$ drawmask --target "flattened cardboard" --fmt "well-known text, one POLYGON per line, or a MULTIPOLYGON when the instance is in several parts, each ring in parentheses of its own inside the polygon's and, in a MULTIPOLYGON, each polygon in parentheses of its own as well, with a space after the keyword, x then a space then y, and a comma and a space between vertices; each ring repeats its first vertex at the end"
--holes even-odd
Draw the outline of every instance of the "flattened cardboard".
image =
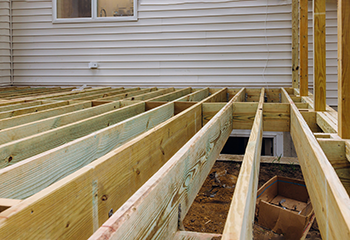
POLYGON ((306 187, 304 182, 299 180, 275 176, 262 186, 258 191, 256 214, 258 219, 258 224, 269 229, 279 234, 283 234, 286 239, 303 239, 308 232, 312 224, 314 217, 312 206, 310 202, 306 187))

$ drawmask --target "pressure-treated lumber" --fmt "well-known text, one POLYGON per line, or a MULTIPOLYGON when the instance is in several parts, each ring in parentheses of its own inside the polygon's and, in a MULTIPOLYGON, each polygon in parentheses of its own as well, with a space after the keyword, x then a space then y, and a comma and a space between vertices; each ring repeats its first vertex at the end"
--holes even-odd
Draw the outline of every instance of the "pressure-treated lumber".
POLYGON ((35 106, 43 104, 43 101, 30 101, 28 102, 20 103, 8 105, 2 106, 0 108, 0 112, 11 111, 9 110, 14 110, 27 107, 35 106))
POLYGON ((299 29, 300 48, 299 52, 300 70, 300 75, 299 73, 300 79, 299 78, 300 86, 300 96, 307 96, 308 94, 308 0, 300 0, 300 7, 299 18, 300 16, 299 29))
POLYGON ((163 165, 200 127, 200 105, 185 113, 177 115, 176 119, 165 123, 159 128, 155 128, 150 132, 139 137, 106 155, 102 158, 86 166, 69 176, 59 181, 37 194, 24 200, 18 205, 19 211, 11 214, 11 208, 0 214, 0 234, 5 238, 17 238, 28 235, 28 239, 37 239, 46 236, 53 238, 63 238, 68 239, 87 238, 106 220, 111 209, 117 209, 157 170, 157 165, 163 165), (62 211, 55 211, 55 218, 50 217, 52 199, 55 199, 55 208, 59 207, 69 209, 70 217, 62 211), (23 215, 32 209, 37 215, 28 216, 26 221, 23 215), (21 231, 9 231, 15 221, 21 231), (10 214, 5 222, 1 225, 1 216, 10 214), (42 221, 41 231, 36 231, 35 225, 42 221), (74 188, 75 184, 79 184, 79 189, 74 188), (32 221, 27 221, 29 216, 32 221), (154 164, 150 164, 153 158, 154 164), (64 225, 59 224, 62 220, 64 225), (67 223, 70 227, 66 227, 67 223))
MULTIPOLYGON (((110 96, 118 95, 123 93, 134 92, 138 90, 140 90, 140 88, 129 88, 125 89, 113 89, 109 91, 105 91, 100 93, 92 94, 90 94, 86 96, 80 96, 76 98, 74 98, 75 102, 77 100, 83 101, 81 100, 92 100, 96 99, 105 100, 107 99, 103 99, 110 96)), ((155 89, 157 88, 152 88, 155 89)), ((149 89, 148 91, 150 91, 149 89)))
POLYGON ((317 140, 328 159, 332 165, 344 187, 348 193, 349 195, 350 191, 350 164, 346 157, 346 152, 345 141, 344 141, 340 139, 322 138, 317 139, 317 140))
POLYGON ((223 235, 219 234, 209 233, 205 233, 186 231, 178 231, 173 239, 174 240, 212 240, 216 238, 218 239, 223 235))
POLYGON ((349 26, 350 20, 350 1, 346 0, 338 0, 338 115, 338 133, 341 138, 346 139, 350 139, 350 30, 349 26))
POLYGON ((299 46, 298 32, 299 22, 299 5, 298 0, 292 0, 292 84, 293 88, 298 88, 299 86, 299 76, 298 72, 299 68, 299 58, 298 60, 299 46))
POLYGON ((313 59, 314 63, 313 69, 314 89, 314 111, 326 111, 326 0, 313 0, 313 59))
POLYGON ((0 212, 1 212, 20 203, 21 201, 22 200, 14 199, 10 199, 0 198, 0 212))
POLYGON ((290 97, 283 89, 284 94, 291 104, 291 134, 297 153, 300 165, 304 174, 304 178, 316 216, 322 238, 329 239, 350 239, 350 199, 345 189, 339 179, 335 171, 312 133, 290 97))
MULTIPOLYGON (((327 105, 326 106, 326 111, 321 112, 317 112, 316 116, 316 120, 317 124, 324 132, 331 133, 337 133, 338 127, 338 113, 333 109, 327 105)), ((307 97, 302 97, 302 101, 308 104, 308 108, 311 110, 314 110, 314 103, 312 99, 312 94, 308 94, 311 96, 307 97)))
POLYGON ((33 157, 26 160, 25 162, 0 170, 0 181, 5 184, 0 190, 0 197, 23 199, 32 195, 47 187, 100 157, 104 155, 140 134, 150 129, 174 116, 174 103, 169 103, 160 107, 133 117, 124 121, 92 133, 76 140, 63 145, 55 149, 33 157))
POLYGON ((180 98, 175 101, 200 101, 208 96, 209 96, 209 88, 206 88, 199 90, 193 93, 180 98))
MULTIPOLYGON (((66 95, 50 98, 52 100, 58 101, 59 100, 69 100, 82 98, 83 101, 83 98, 93 96, 99 94, 105 94, 113 92, 125 91, 125 89, 123 88, 118 88, 114 89, 110 88, 108 89, 103 89, 97 90, 94 92, 81 92, 76 94, 72 94, 66 95)), ((133 90, 137 90, 137 88, 132 88, 133 90)))
MULTIPOLYGON (((261 156, 260 158, 260 162, 263 163, 283 164, 286 165, 299 165, 299 162, 297 158, 295 157, 279 157, 281 158, 274 156, 261 156)), ((226 161, 243 162, 244 155, 223 154, 222 155, 221 153, 218 157, 217 161, 226 161)))
MULTIPOLYGON (((62 88, 57 87, 51 88, 47 88, 41 87, 43 88, 36 88, 19 90, 13 91, 6 93, 0 93, 0 97, 3 98, 8 98, 22 96, 27 96, 33 94, 39 95, 40 94, 44 93, 49 92, 53 93, 60 90, 62 88)), ((70 89, 68 90, 73 90, 71 89, 70 89)))
POLYGON ((33 96, 43 95, 47 94, 62 93, 66 93, 72 90, 73 89, 64 90, 58 89, 54 89, 56 90, 50 90, 52 91, 47 90, 39 91, 34 91, 29 93, 23 94, 25 93, 19 94, 12 94, 5 97, 6 96, 0 98, 4 99, 9 100, 10 100, 26 98, 29 98, 33 96))
POLYGON ((184 96, 185 95, 189 94, 193 91, 192 90, 190 87, 182 89, 178 90, 177 90, 173 92, 150 99, 148 100, 151 101, 172 101, 179 98, 184 96))
POLYGON ((149 238, 158 239, 172 239, 177 231, 178 225, 184 218, 202 184, 207 176, 230 133, 232 129, 232 103, 238 98, 234 98, 213 118, 188 142, 168 161, 164 165, 161 169, 150 178, 121 208, 98 229, 90 239, 145 239, 149 238))
POLYGON ((55 108, 62 106, 68 105, 70 103, 67 101, 56 101, 58 102, 40 104, 35 106, 27 107, 14 110, 4 111, 5 112, 0 112, 0 119, 8 118, 34 112, 37 112, 48 109, 55 108))
POLYGON ((145 100, 157 97, 158 96, 163 95, 172 92, 176 91, 175 90, 175 88, 168 88, 166 89, 161 89, 157 91, 153 91, 149 93, 145 93, 137 96, 134 96, 126 99, 130 100, 145 100))
POLYGON ((235 189, 230 208, 226 221, 224 230, 222 240, 241 239, 252 239, 252 235, 253 229, 256 200, 256 195, 258 183, 261 149, 262 144, 263 120, 264 87, 261 91, 259 103, 256 113, 250 137, 247 146, 242 164, 235 189))
MULTIPOLYGON (((0 214, 0 234, 4 239, 25 237, 29 239, 48 238, 62 238, 69 239, 86 238, 106 220, 111 209, 117 209, 145 182, 180 148, 201 128, 201 105, 206 99, 200 102, 158 126, 116 149, 90 164, 46 188, 40 192, 24 200, 16 206, 5 211, 0 214), (69 209, 67 216, 67 211, 52 211, 52 202, 54 198, 55 207, 69 209), (16 229, 21 229, 21 231, 9 230, 15 221, 17 225, 16 229), (41 231, 37 231, 39 221, 41 231), (35 214, 25 215, 28 211, 35 214), (55 217, 47 212, 54 213, 55 217)), ((139 105, 139 103, 130 106, 139 105)), ((82 151, 86 151, 85 147, 82 151)))
MULTIPOLYGON (((110 87, 99 87, 95 88, 71 91, 70 92, 62 93, 49 94, 41 95, 34 97, 26 98, 29 100, 38 99, 36 100, 49 99, 53 99, 62 96, 69 96, 73 95, 86 96, 85 93, 89 93, 92 94, 105 91, 107 91, 112 88, 110 87)), ((113 88, 113 90, 121 89, 120 90, 125 89, 123 88, 113 88)))
MULTIPOLYGON (((112 100, 114 101, 127 98, 132 96, 136 96, 141 94, 146 93, 157 90, 157 88, 147 88, 149 89, 145 89, 133 91, 119 94, 106 97, 102 98, 97 98, 95 99, 102 100, 112 100)), ((81 99, 76 99, 79 100, 84 100, 83 98, 81 99)))
MULTIPOLYGON (((289 104, 281 103, 264 103, 263 124, 265 131, 283 131, 285 132, 289 131, 289 124, 290 113, 289 104)), ((252 102, 235 102, 234 105, 234 110, 233 121, 235 129, 252 129, 257 107, 258 109, 258 103, 252 102)))
POLYGON ((120 108, 120 102, 112 102, 110 103, 104 104, 91 108, 89 108, 65 114, 43 119, 38 121, 31 122, 23 125, 18 125, 14 127, 10 128, 4 129, 0 132, 0 145, 3 144, 33 135, 66 125, 72 123, 91 117, 105 113, 120 108))
POLYGON ((0 129, 4 129, 24 124, 53 116, 54 116, 71 112, 76 111, 87 108, 93 107, 93 102, 87 101, 86 102, 76 103, 71 103, 68 105, 56 108, 46 110, 38 112, 30 113, 22 115, 15 117, 3 119, 0 119, 0 129))
POLYGON ((137 114, 139 114, 145 111, 145 103, 139 103, 127 107, 118 109, 85 119, 37 134, 0 145, 0 168, 8 166, 27 158, 64 144, 68 142, 91 133, 98 130, 124 120, 137 114))

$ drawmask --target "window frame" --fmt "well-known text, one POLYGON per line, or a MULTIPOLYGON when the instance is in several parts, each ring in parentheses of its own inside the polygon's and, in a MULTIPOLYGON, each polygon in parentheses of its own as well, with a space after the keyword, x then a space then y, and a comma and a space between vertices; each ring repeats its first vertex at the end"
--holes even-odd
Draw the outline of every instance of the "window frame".
POLYGON ((80 23, 95 22, 93 23, 100 22, 118 22, 123 21, 121 22, 130 21, 137 21, 138 19, 138 0, 134 0, 133 2, 134 6, 134 16, 130 16, 106 17, 98 17, 97 10, 97 1, 99 0, 91 0, 91 17, 87 18, 86 17, 78 18, 57 18, 57 1, 59 0, 52 0, 52 22, 55 23, 80 23))

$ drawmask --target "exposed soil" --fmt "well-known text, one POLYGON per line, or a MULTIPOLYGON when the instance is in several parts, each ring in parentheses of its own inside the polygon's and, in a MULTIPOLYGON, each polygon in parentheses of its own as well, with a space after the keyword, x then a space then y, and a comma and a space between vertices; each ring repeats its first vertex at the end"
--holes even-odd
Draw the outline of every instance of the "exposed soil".
MULTIPOLYGON (((224 228, 225 222, 232 198, 235 186, 241 165, 242 163, 217 161, 211 171, 204 183, 190 209, 184 220, 184 224, 185 230, 190 231, 212 233, 222 233, 224 228)), ((293 178, 303 180, 303 178, 300 167, 296 165, 289 165, 275 164, 260 164, 260 170, 258 188, 275 175, 293 178)), ((283 237, 259 226, 255 222, 254 229, 254 239, 284 239, 283 237)), ((321 239, 321 237, 315 221, 306 239, 321 239)))

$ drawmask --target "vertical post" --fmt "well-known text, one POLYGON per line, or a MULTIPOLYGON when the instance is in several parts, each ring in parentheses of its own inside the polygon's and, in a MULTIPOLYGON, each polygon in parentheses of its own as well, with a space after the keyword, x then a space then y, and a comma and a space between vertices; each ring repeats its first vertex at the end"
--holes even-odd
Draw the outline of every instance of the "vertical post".
POLYGON ((298 52, 299 48, 298 33, 298 29, 299 19, 298 0, 293 0, 292 5, 292 84, 293 88, 297 88, 299 87, 298 70, 299 68, 298 63, 298 52))
POLYGON ((300 0, 300 15, 299 13, 300 20, 299 24, 300 24, 299 28, 300 34, 299 32, 300 42, 300 57, 299 55, 300 63, 300 96, 307 96, 308 94, 308 0, 300 0))
POLYGON ((326 33, 326 9, 325 0, 313 0, 313 50, 314 58, 313 56, 314 65, 313 69, 314 89, 314 111, 326 111, 326 44, 325 46, 326 40, 325 41, 326 33))
POLYGON ((350 139, 350 29, 349 25, 350 21, 350 0, 338 0, 338 135, 342 138, 346 139, 350 139))

